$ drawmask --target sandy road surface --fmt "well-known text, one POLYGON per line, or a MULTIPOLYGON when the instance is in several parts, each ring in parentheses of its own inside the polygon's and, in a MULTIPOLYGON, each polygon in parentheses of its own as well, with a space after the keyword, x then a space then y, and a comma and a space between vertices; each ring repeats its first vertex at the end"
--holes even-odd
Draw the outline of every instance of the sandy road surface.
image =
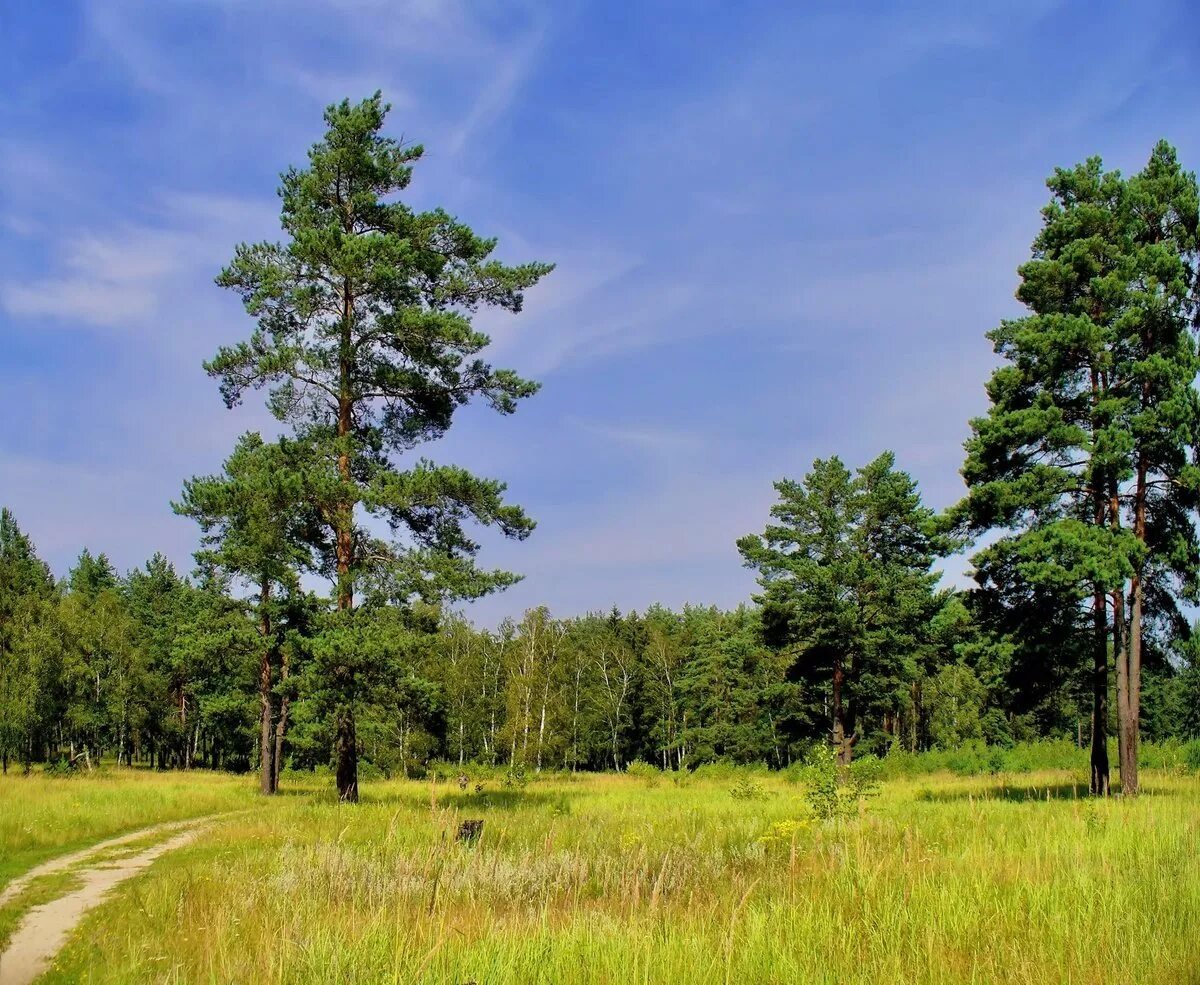
POLYGON ((113 888, 142 871, 159 857, 190 842, 201 833, 207 818, 158 825, 137 831, 43 863, 12 882, 0 893, 0 905, 14 898, 37 877, 69 869, 106 850, 158 834, 171 835, 133 855, 78 866, 72 872, 82 880, 82 885, 53 901, 33 908, 23 918, 0 957, 0 985, 28 985, 46 970, 73 930, 87 912, 100 903, 113 888))

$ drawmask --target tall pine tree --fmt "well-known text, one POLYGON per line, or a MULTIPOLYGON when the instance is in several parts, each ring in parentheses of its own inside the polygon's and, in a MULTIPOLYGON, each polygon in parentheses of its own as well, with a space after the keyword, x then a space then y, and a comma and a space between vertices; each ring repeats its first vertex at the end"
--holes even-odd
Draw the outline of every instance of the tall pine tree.
MULTIPOLYGON (((378 93, 356 105, 345 101, 326 110, 326 137, 311 149, 307 168, 285 171, 280 191, 285 244, 242 245, 217 283, 238 292, 258 326, 248 341, 221 350, 207 366, 231 406, 250 388, 271 387, 269 406, 323 459, 316 509, 330 536, 329 570, 335 582, 336 610, 344 620, 353 622, 357 591, 369 574, 388 582, 391 597, 475 597, 512 583, 514 575, 477 569, 473 559, 478 547, 463 528, 466 520, 496 526, 508 536, 524 538, 534 526, 520 508, 503 503, 504 485, 422 460, 402 471, 395 457, 447 432, 455 411, 476 397, 505 415, 538 387, 477 357, 490 338, 472 326, 472 315, 483 306, 519 312, 525 291, 553 268, 544 262, 510 266, 492 258, 497 241, 483 238, 441 209, 417 213, 395 197, 407 187, 423 148, 404 145, 381 133, 389 108, 378 93), (382 518, 396 537, 388 542, 371 535, 363 523, 367 515, 382 518)), ((356 688, 359 674, 369 668, 369 655, 339 644, 327 673, 338 699, 333 710, 337 789, 342 800, 357 800, 356 688)), ((348 628, 338 638, 354 639, 348 628)))
POLYGON ((957 515, 973 531, 1003 530, 1006 535, 975 557, 984 590, 1008 595, 1011 605, 1038 604, 1048 596, 1090 611, 1093 698, 1091 784, 1094 793, 1108 792, 1108 673, 1111 653, 1116 660, 1122 787, 1136 793, 1137 716, 1147 596, 1155 598, 1154 620, 1178 628, 1176 600, 1195 596, 1196 540, 1191 518, 1196 502, 1195 454, 1200 423, 1196 393, 1197 356, 1189 330, 1195 317, 1196 189, 1194 177, 1182 173, 1169 146, 1160 143, 1145 170, 1128 181, 1095 158, 1071 169, 1059 169, 1047 182, 1053 194, 1029 262, 1021 266, 1018 296, 1031 313, 1005 323, 988 335, 1005 361, 988 382, 989 413, 973 422, 963 474, 970 490, 957 515))

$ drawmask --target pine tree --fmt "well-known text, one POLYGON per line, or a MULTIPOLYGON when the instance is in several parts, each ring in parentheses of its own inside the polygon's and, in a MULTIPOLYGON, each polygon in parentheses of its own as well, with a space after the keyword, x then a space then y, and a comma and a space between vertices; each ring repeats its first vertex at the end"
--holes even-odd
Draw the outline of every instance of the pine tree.
POLYGON ((762 591, 756 598, 781 626, 783 638, 794 644, 798 660, 828 675, 832 740, 841 769, 848 767, 863 724, 895 704, 900 683, 914 671, 903 657, 917 650, 934 614, 945 601, 933 590, 938 577, 930 568, 943 545, 933 534, 933 513, 922 504, 913 479, 895 468, 894 456, 888 451, 853 475, 837 457, 817 461, 802 482, 784 479, 775 484, 780 500, 770 511, 774 521, 762 536, 750 535, 737 541, 746 565, 757 570, 762 591))
MULTIPOLYGON (((514 582, 509 573, 480 571, 472 561, 478 547, 463 529, 466 519, 496 526, 508 536, 524 538, 534 525, 518 507, 503 504, 504 485, 422 460, 403 472, 393 457, 446 433, 456 410, 476 397, 506 415, 537 386, 478 358, 490 339, 472 326, 472 314, 485 306, 519 312, 525 291, 553 268, 544 262, 510 266, 492 258, 497 241, 483 238, 441 209, 417 213, 394 197, 407 188, 423 148, 404 145, 381 133, 389 108, 378 93, 354 106, 347 101, 326 110, 326 137, 311 149, 307 168, 285 171, 280 191, 286 244, 242 245, 217 282, 238 292, 258 326, 248 341, 221 350, 207 366, 231 406, 250 388, 271 386, 270 407, 278 418, 290 424, 324 464, 317 472, 322 484, 314 505, 329 533, 328 567, 335 582, 336 610, 352 621, 357 591, 368 576, 386 582, 389 597, 476 597, 514 582), (379 517, 406 539, 389 543, 370 535, 362 517, 379 517)), ((370 656, 339 645, 323 651, 338 654, 328 673, 339 698, 333 710, 337 789, 342 800, 357 800, 356 687, 359 675, 369 669, 370 656)))
POLYGON ((250 586, 255 619, 259 632, 258 690, 260 705, 259 752, 260 792, 273 795, 277 788, 276 748, 281 748, 286 724, 284 693, 286 614, 300 592, 300 575, 312 569, 314 546, 320 543, 319 521, 311 508, 304 448, 286 440, 268 444, 256 432, 243 435, 220 476, 197 477, 187 482, 175 512, 195 518, 203 531, 202 549, 195 554, 199 565, 242 580, 250 586))
POLYGON ((1122 787, 1136 793, 1137 710, 1147 594, 1156 598, 1155 618, 1177 624, 1175 599, 1194 597, 1197 548, 1192 520, 1198 480, 1194 463, 1200 424, 1196 392, 1197 356, 1189 330, 1195 319, 1196 183, 1181 171, 1169 146, 1160 143, 1143 173, 1126 180, 1094 158, 1070 170, 1060 169, 1047 181, 1053 195, 1016 294, 1031 314, 1005 323, 988 335, 1005 361, 988 382, 989 413, 973 422, 963 474, 970 491, 957 513, 975 533, 1000 529, 1008 534, 974 558, 984 586, 1014 588, 1032 605, 1051 597, 1090 611, 1093 696, 1091 786, 1094 793, 1107 793, 1108 668, 1111 651, 1116 660, 1122 787))
POLYGON ((1177 632, 1187 626, 1177 608, 1178 599, 1194 604, 1200 599, 1200 550, 1195 523, 1200 497, 1200 397, 1195 388, 1200 362, 1193 330, 1200 326, 1197 266, 1200 261, 1200 196, 1195 175, 1181 170, 1173 147, 1160 141, 1145 168, 1128 180, 1122 213, 1127 235, 1124 262, 1113 279, 1115 288, 1121 288, 1121 315, 1114 327, 1113 378, 1123 403, 1114 425, 1122 429, 1127 457, 1120 476, 1130 475, 1129 483, 1112 486, 1114 523, 1123 508, 1137 545, 1129 591, 1129 627, 1117 649, 1118 709, 1123 793, 1136 793, 1142 668, 1149 624, 1157 623, 1177 632))

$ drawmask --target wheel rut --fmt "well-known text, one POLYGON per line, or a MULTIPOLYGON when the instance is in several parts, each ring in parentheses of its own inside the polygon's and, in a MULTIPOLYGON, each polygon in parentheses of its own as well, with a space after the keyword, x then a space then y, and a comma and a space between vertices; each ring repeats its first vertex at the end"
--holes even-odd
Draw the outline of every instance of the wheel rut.
POLYGON ((0 906, 14 899, 38 877, 69 870, 81 880, 81 885, 50 902, 33 907, 21 920, 0 957, 0 985, 29 985, 46 970, 84 916, 103 901, 114 888, 149 867, 156 859, 191 842, 201 834, 212 818, 207 817, 158 825, 127 834, 45 862, 9 883, 0 894, 0 906), (88 859, 107 850, 157 835, 169 836, 131 855, 86 864, 88 859))

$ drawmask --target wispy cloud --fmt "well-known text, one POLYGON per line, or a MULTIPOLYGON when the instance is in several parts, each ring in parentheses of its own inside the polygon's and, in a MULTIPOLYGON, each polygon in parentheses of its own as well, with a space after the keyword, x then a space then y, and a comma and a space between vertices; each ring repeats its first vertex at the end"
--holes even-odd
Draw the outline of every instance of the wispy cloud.
POLYGON ((706 441, 702 435, 680 430, 643 425, 620 424, 581 420, 576 422, 583 431, 624 448, 660 456, 693 455, 705 449, 706 441))
POLYGON ((448 135, 445 148, 450 155, 457 155, 488 126, 502 118, 517 96, 536 59, 548 33, 548 23, 543 19, 533 25, 510 52, 503 55, 479 91, 465 117, 448 135))
MULTIPOLYGON (((219 196, 182 193, 163 197, 159 221, 152 225, 123 225, 105 230, 66 230, 56 243, 46 265, 53 271, 48 276, 0 280, 0 304, 15 317, 47 317, 69 329, 92 326, 125 333, 162 336, 158 321, 181 302, 191 306, 197 293, 212 295, 211 278, 236 241, 246 233, 270 228, 271 221, 261 202, 219 196)), ((24 223, 28 236, 34 235, 32 224, 24 223)))
POLYGON ((216 469, 241 429, 273 426, 260 402, 227 413, 199 361, 251 329, 237 299, 211 284, 237 242, 279 237, 276 177, 319 135, 324 104, 381 89, 396 108, 390 129, 428 148, 408 197, 416 208, 442 205, 499 242, 505 260, 557 260, 559 269, 529 293, 523 314, 483 316, 494 361, 545 382, 542 393, 510 419, 472 408, 433 455, 503 479, 541 525, 527 544, 488 544, 484 559, 529 575, 511 594, 479 605, 483 618, 544 601, 561 611, 690 599, 735 603, 752 589, 732 540, 764 523, 775 479, 833 452, 856 464, 891 446, 937 506, 958 495, 961 442, 993 357, 982 333, 1013 310, 1014 271, 1036 230, 1047 170, 1097 151, 1121 166, 1137 165, 1160 134, 1176 140, 1189 167, 1200 157, 1200 113, 1177 94, 1195 90, 1198 72, 1181 45, 1195 18, 1187 0, 1151 0, 1150 10, 1039 0, 969 4, 933 0, 867 13, 762 0, 682 9, 652 4, 612 6, 526 0, 490 6, 458 0, 82 0, 76 5, 25 5, 18 15, 24 39, 0 66, 0 296, 0 385, 31 421, 0 436, 0 495, 59 564, 88 542, 130 565, 162 546, 185 568, 194 533, 166 508, 184 475, 216 469))

